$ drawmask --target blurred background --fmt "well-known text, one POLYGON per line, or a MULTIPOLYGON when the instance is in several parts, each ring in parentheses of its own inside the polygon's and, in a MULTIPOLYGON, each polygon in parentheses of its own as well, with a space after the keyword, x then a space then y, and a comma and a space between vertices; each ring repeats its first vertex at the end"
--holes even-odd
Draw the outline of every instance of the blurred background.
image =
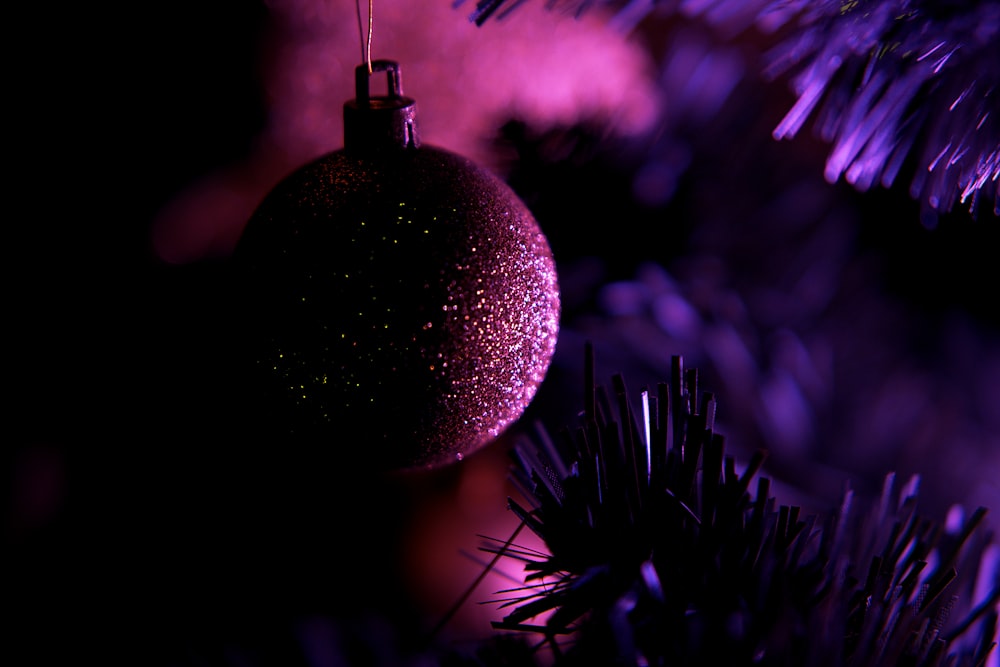
MULTIPOLYGON (((1000 503, 1000 319, 995 293, 996 176, 984 186, 981 205, 931 206, 904 175, 888 186, 859 187, 825 176, 832 143, 810 125, 782 142, 772 135, 798 99, 790 76, 764 74, 796 23, 754 24, 728 3, 619 3, 574 14, 580 3, 528 3, 476 25, 473 4, 374 2, 372 56, 400 61, 405 93, 417 99, 423 141, 470 157, 500 174, 529 205, 550 241, 559 272, 563 313, 558 347, 545 382, 521 420, 498 441, 450 469, 389 477, 351 467, 350 451, 305 451, 255 439, 233 361, 221 277, 228 256, 259 199, 292 168, 343 144, 342 104, 353 95, 353 70, 362 60, 357 4, 343 0, 217 1, 19 10, 15 24, 28 32, 15 58, 10 103, 7 316, 8 337, 5 542, 16 635, 37 660, 87 652, 136 664, 428 664, 421 640, 473 584, 484 563, 479 535, 505 540, 517 524, 507 509, 506 449, 519 436, 574 423, 582 406, 584 341, 594 342, 599 383, 621 372, 632 391, 669 379, 670 358, 680 354, 719 401, 718 428, 740 462, 760 447, 771 451, 765 470, 783 500, 819 512, 835 506, 846 485, 875 494, 887 473, 919 478, 922 507, 932 518, 1000 503)), ((435 641, 468 648, 487 635, 496 608, 480 603, 511 582, 502 573, 478 586, 435 641)))

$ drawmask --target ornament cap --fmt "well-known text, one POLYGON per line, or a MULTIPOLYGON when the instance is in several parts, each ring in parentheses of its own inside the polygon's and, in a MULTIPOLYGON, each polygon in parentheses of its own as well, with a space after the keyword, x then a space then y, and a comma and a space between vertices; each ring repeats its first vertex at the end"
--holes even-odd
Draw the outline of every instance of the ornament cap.
POLYGON ((344 141, 346 150, 354 152, 368 152, 397 149, 418 148, 420 143, 417 129, 415 100, 403 95, 399 63, 391 60, 378 60, 370 62, 370 69, 366 63, 355 68, 356 98, 344 103, 344 141), (382 96, 372 96, 370 92, 370 81, 373 73, 385 72, 387 79, 387 93, 382 96))

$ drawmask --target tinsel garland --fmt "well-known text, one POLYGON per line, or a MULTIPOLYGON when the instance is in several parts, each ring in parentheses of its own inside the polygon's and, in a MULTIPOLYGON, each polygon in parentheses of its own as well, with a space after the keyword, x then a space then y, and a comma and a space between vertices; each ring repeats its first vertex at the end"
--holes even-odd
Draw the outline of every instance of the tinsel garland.
POLYGON ((638 411, 621 374, 613 376, 611 392, 594 381, 593 347, 587 344, 582 423, 562 429, 553 439, 542 428, 538 437, 523 436, 513 448, 513 479, 527 500, 508 499, 508 508, 547 545, 548 553, 520 547, 515 537, 485 544, 481 549, 524 566, 524 585, 497 592, 494 602, 509 612, 493 626, 503 636, 520 633, 538 634, 560 667, 572 665, 983 665, 995 646, 1000 584, 992 537, 980 529, 987 508, 978 508, 966 519, 942 524, 923 515, 918 506, 918 478, 899 487, 890 472, 880 498, 861 498, 847 488, 838 509, 825 514, 778 502, 767 477, 758 476, 768 456, 761 450, 741 467, 725 448, 725 436, 715 431, 716 397, 698 386, 698 369, 685 369, 681 356, 674 357, 670 380, 653 388, 643 387, 638 411))
MULTIPOLYGON (((832 183, 842 178, 862 192, 877 184, 891 188, 902 173, 910 173, 909 194, 923 205, 923 222, 930 226, 960 203, 975 217, 982 208, 1000 216, 1000 119, 997 115, 1000 74, 1000 1, 886 0, 807 2, 803 0, 603 0, 548 2, 547 7, 577 14, 600 6, 620 25, 633 28, 653 13, 677 13, 701 19, 734 35, 752 27, 765 34, 769 44, 760 72, 767 81, 785 77, 798 99, 774 130, 775 139, 792 139, 813 118, 816 134, 831 145, 823 175, 832 183)), ((504 18, 525 0, 480 0, 469 18, 479 25, 504 18)))

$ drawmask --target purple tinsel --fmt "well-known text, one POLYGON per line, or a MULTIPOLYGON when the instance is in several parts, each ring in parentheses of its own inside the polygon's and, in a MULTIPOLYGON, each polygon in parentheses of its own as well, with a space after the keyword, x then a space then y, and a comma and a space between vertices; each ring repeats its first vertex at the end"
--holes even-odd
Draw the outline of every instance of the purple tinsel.
MULTIPOLYGON (((657 15, 678 14, 702 20, 733 38, 755 28, 771 44, 765 54, 762 75, 770 81, 787 76, 797 100, 773 132, 775 139, 793 139, 812 118, 818 135, 831 145, 824 174, 831 184, 842 178, 862 192, 877 184, 889 189, 903 172, 910 173, 909 195, 921 202, 923 222, 930 226, 960 203, 975 216, 992 194, 992 213, 1000 216, 1000 124, 996 112, 1000 71, 1000 2, 952 2, 945 0, 820 1, 786 0, 588 0, 549 3, 549 7, 573 14, 597 7, 608 9, 616 25, 630 30, 657 15)), ((492 18, 501 19, 525 1, 479 1, 469 19, 481 25, 492 18)))

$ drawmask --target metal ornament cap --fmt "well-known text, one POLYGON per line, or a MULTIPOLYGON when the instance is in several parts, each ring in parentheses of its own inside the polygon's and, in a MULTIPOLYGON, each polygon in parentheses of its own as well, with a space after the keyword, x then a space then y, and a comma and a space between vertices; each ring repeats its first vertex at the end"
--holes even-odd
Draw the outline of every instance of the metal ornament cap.
POLYGON ((371 63, 371 72, 386 72, 387 90, 385 96, 371 96, 370 91, 370 76, 367 65, 360 65, 355 70, 355 98, 344 103, 344 116, 345 149, 352 152, 370 152, 389 149, 414 149, 420 146, 416 118, 416 101, 403 95, 400 67, 394 60, 376 60, 371 63))

